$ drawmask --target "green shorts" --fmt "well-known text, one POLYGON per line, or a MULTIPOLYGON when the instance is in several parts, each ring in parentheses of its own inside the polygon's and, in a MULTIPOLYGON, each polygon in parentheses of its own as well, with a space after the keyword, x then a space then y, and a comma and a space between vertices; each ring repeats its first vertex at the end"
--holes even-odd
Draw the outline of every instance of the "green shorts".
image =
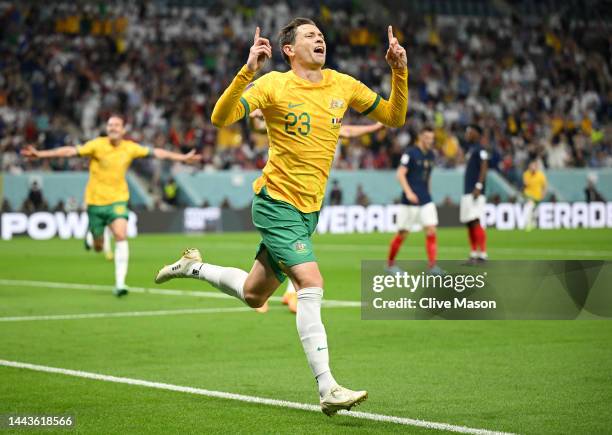
POLYGON ((107 205, 88 205, 87 210, 89 221, 89 230, 91 231, 94 238, 98 238, 102 236, 104 231, 104 228, 116 219, 121 218, 128 219, 128 213, 127 202, 121 201, 122 202, 117 202, 107 205))
POLYGON ((312 245, 311 236, 315 230, 319 216, 319 212, 303 213, 291 204, 271 198, 264 187, 261 192, 254 197, 252 205, 252 220, 255 226, 261 234, 262 240, 258 248, 256 256, 266 247, 269 261, 277 278, 282 282, 287 278, 283 269, 299 264, 316 261, 312 245))

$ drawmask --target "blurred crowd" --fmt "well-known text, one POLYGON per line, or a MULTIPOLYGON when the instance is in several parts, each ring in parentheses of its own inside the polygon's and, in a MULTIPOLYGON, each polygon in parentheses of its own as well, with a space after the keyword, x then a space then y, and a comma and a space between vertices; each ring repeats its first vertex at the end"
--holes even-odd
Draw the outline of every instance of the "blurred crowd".
MULTIPOLYGON (((573 21, 567 14, 519 19, 515 16, 497 17, 427 16, 412 14, 410 10, 391 10, 376 2, 336 0, 325 6, 313 1, 288 2, 250 0, 233 6, 173 7, 161 2, 124 2, 100 3, 74 2, 30 3, 0 2, 0 164, 3 171, 17 172, 34 167, 53 170, 84 169, 88 163, 78 159, 30 163, 20 159, 19 150, 29 142, 46 149, 80 143, 101 133, 106 117, 115 111, 127 117, 131 138, 144 144, 186 151, 197 147, 203 154, 203 169, 263 168, 267 157, 267 136, 250 130, 246 122, 216 131, 210 123, 210 114, 216 100, 246 59, 256 24, 272 41, 276 53, 266 69, 287 70, 275 42, 277 31, 294 16, 314 17, 324 31, 328 49, 327 65, 358 78, 376 91, 388 96, 391 75, 384 59, 386 48, 386 24, 392 24, 399 39, 408 51, 410 103, 406 126, 340 142, 335 167, 347 169, 394 168, 422 125, 434 125, 439 164, 448 168, 463 165, 465 148, 463 132, 467 124, 477 122, 485 129, 484 139, 495 154, 495 167, 512 182, 518 183, 527 161, 537 158, 547 167, 612 167, 612 50, 611 23, 603 20, 573 21)), ((185 169, 148 160, 136 168, 166 191, 169 175, 185 169)), ((351 111, 343 123, 370 123, 351 111)))

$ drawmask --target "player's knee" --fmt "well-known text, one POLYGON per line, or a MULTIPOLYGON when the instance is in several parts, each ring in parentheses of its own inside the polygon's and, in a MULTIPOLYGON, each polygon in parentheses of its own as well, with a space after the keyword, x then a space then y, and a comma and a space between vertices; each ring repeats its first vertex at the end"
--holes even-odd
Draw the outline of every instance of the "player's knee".
POLYGON ((101 252, 103 249, 103 242, 102 240, 94 239, 94 242, 93 247, 96 252, 101 252))
POLYGON ((313 276, 304 278, 298 281, 299 289, 315 287, 316 288, 324 288, 324 281, 321 275, 317 276, 313 276))
POLYGON ((116 234, 115 237, 115 241, 118 242, 125 241, 127 238, 125 234, 116 234))
POLYGON ((401 239, 404 239, 406 236, 408 232, 407 230, 399 230, 397 234, 401 239))
POLYGON ((244 297, 245 301, 249 307, 254 308, 258 308, 262 307, 265 303, 267 299, 264 295, 254 293, 245 291, 244 293, 244 297))
POLYGON ((434 226, 428 226, 430 227, 426 227, 426 235, 428 236, 432 236, 436 235, 436 227, 434 226))

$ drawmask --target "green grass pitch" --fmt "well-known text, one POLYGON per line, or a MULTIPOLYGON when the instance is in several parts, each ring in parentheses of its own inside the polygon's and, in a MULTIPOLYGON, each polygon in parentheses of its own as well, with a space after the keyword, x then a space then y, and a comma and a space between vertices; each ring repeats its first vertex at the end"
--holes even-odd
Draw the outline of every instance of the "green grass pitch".
MULTIPOLYGON (((612 321, 361 321, 358 307, 325 308, 323 315, 328 334, 334 377, 350 388, 369 389, 370 397, 358 411, 516 433, 605 433, 612 428, 612 321)), ((55 320, 0 321, 0 359, 310 404, 317 404, 316 389, 296 334, 294 316, 275 301, 265 316, 251 311, 55 320)), ((327 417, 319 413, 214 398, 0 366, 0 414, 71 414, 76 416, 76 430, 89 433, 385 433, 389 432, 438 433, 443 431, 366 420, 345 416, 327 417)), ((110 292, 14 285, 14 280, 113 285, 113 265, 100 255, 84 252, 81 240, 34 241, 20 238, 0 244, 0 317, 241 307, 236 300, 135 293, 117 301, 110 292)), ((177 235, 147 235, 131 240, 128 285, 154 288, 153 277, 159 266, 174 260, 185 247, 200 247, 207 261, 249 269, 258 239, 256 233, 177 235)), ((612 230, 567 230, 563 231, 507 232, 489 231, 489 247, 491 259, 612 259, 612 230)), ((326 299, 359 300, 359 261, 384 258, 391 235, 315 235, 315 249, 325 280, 326 299)), ((440 259, 461 259, 467 255, 465 229, 441 229, 438 237, 440 259)), ((404 259, 425 258, 423 234, 410 235, 399 256, 404 259)), ((174 280, 158 288, 213 291, 212 287, 196 280, 174 280)))

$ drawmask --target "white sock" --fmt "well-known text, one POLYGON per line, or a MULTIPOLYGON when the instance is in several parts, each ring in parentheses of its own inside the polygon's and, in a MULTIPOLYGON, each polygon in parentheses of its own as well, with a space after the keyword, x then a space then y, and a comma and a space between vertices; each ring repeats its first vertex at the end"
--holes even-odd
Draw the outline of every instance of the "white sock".
POLYGON ((94 240, 91 231, 88 231, 85 238, 86 244, 89 248, 93 248, 94 240))
POLYGON ((470 256, 470 258, 478 258, 479 256, 479 255, 478 251, 471 251, 470 256))
POLYGON ((125 288, 125 279, 127 274, 129 258, 129 252, 127 239, 122 241, 116 241, 115 246, 115 254, 114 258, 115 266, 115 286, 117 289, 121 289, 125 288))
POLYGON ((105 227, 104 233, 103 236, 103 252, 107 254, 111 252, 111 231, 109 227, 105 227))
POLYGON ((526 205, 526 229, 532 229, 534 225, 534 217, 535 203, 532 201, 528 201, 526 205))
POLYGON ((291 280, 289 278, 288 281, 287 279, 288 283, 286 290, 286 293, 295 293, 296 291, 294 286, 291 280))
POLYGON ((479 258, 483 259, 487 259, 488 257, 487 252, 480 252, 479 257, 479 258))
POLYGON ((330 371, 327 338, 324 326, 321 319, 321 305, 323 292, 322 288, 311 287, 299 290, 297 294, 298 301, 296 319, 297 330, 299 335, 310 367, 317 381, 320 396, 323 397, 331 388, 337 384, 330 371))
POLYGON ((189 270, 189 276, 193 278, 204 280, 223 292, 229 295, 237 298, 245 302, 243 290, 248 273, 238 268, 218 266, 206 263, 194 263, 189 270))

